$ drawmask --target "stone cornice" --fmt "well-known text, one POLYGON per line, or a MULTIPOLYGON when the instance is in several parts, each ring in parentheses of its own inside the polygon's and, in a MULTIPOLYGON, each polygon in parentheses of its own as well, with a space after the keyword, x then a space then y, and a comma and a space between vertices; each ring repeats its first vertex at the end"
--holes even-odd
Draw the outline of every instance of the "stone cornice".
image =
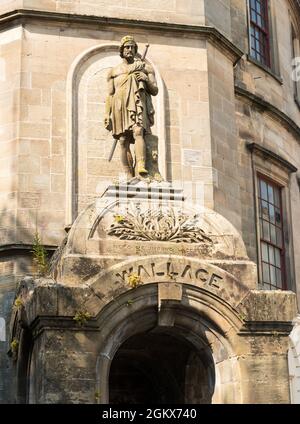
POLYGON ((13 25, 22 24, 38 20, 44 23, 50 22, 68 24, 75 24, 94 27, 100 30, 107 29, 112 30, 112 28, 124 30, 126 28, 133 30, 142 30, 159 32, 165 35, 181 36, 208 39, 227 53, 232 60, 234 64, 245 54, 238 48, 220 32, 216 28, 208 26, 203 26, 146 21, 118 18, 103 17, 64 13, 54 12, 20 9, 0 15, 0 31, 13 25))
POLYGON ((290 334, 293 328, 293 324, 291 321, 289 322, 272 321, 268 322, 265 321, 261 322, 257 321, 250 321, 252 322, 247 322, 245 326, 241 330, 239 333, 240 336, 247 337, 255 335, 256 336, 264 336, 268 335, 269 336, 275 333, 279 336, 286 336, 290 334))
POLYGON ((269 160, 271 160, 287 170, 290 174, 291 173, 297 172, 297 168, 292 164, 288 161, 277 154, 266 148, 256 143, 249 143, 251 142, 247 143, 247 148, 252 152, 259 154, 265 158, 269 160))
MULTIPOLYGON (((0 245, 0 253, 1 257, 8 255, 10 256, 13 255, 26 255, 31 254, 31 253, 33 249, 33 244, 26 244, 18 243, 20 244, 13 243, 12 244, 0 245)), ((44 247, 49 254, 52 254, 57 248, 57 246, 44 245, 44 247)))
POLYGON ((300 127, 287 115, 279 109, 259 96, 237 85, 235 87, 235 92, 237 96, 240 96, 245 98, 253 104, 259 109, 264 111, 268 113, 277 120, 281 122, 285 127, 289 131, 293 132, 299 142, 300 142, 300 127))
POLYGON ((293 20, 295 25, 299 26, 298 27, 298 32, 300 28, 300 0, 288 0, 291 8, 294 14, 293 20))

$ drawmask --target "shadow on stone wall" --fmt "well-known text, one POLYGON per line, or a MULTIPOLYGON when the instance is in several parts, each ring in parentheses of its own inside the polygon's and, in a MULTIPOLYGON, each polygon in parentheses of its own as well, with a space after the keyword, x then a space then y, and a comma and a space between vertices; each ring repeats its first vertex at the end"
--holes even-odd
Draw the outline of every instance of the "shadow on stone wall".
MULTIPOLYGON (((1 334, 5 337, 0 337, 0 404, 10 403, 14 403, 14 390, 13 386, 14 376, 14 369, 11 358, 7 354, 10 348, 11 339, 10 328, 11 314, 17 288, 20 281, 25 275, 34 275, 32 248, 35 228, 32 224, 35 212, 34 210, 28 213, 28 220, 21 221, 17 219, 14 211, 3 208, 0 212, 0 317, 4 322, 4 327, 1 334)), ((56 246, 45 246, 50 260, 56 246)))

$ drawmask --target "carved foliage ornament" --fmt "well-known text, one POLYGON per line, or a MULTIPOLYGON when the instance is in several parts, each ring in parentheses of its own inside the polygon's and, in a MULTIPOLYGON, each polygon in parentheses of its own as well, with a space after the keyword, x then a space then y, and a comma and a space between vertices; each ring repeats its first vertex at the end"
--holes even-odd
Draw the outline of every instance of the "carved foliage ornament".
POLYGON ((160 210, 149 209, 143 212, 137 206, 134 210, 127 210, 126 216, 120 215, 114 215, 115 221, 108 230, 108 235, 117 237, 122 240, 155 241, 161 241, 195 243, 199 243, 212 244, 212 241, 198 225, 197 227, 198 215, 191 217, 183 213, 176 212, 171 208, 160 210))

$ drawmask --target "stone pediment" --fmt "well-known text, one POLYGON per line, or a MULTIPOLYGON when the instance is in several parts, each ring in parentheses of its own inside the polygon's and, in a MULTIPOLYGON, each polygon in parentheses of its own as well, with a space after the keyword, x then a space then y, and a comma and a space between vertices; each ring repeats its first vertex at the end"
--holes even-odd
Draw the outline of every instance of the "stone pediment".
POLYGON ((80 215, 72 227, 67 244, 69 253, 80 254, 103 254, 116 255, 124 253, 142 255, 155 253, 154 244, 156 247, 156 253, 171 254, 187 253, 187 256, 208 257, 218 259, 248 259, 244 244, 239 234, 231 224, 223 217, 214 211, 186 202, 182 191, 159 184, 153 187, 122 185, 124 186, 112 186, 80 215))
POLYGON ((220 267, 239 278, 243 273, 243 281, 248 286, 254 289, 256 282, 256 267, 249 259, 241 236, 227 220, 216 212, 186 201, 182 190, 174 188, 167 183, 148 185, 140 181, 134 184, 111 185, 99 198, 78 216, 69 233, 64 247, 60 249, 52 267, 55 278, 66 284, 75 284, 88 281, 95 276, 117 264, 122 263, 130 258, 137 260, 142 257, 168 256, 181 257, 207 261, 220 267))

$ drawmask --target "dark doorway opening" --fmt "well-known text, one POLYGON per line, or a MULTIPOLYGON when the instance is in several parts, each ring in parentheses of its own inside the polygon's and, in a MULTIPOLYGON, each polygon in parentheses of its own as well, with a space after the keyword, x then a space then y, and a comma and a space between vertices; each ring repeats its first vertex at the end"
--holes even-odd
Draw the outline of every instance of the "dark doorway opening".
POLYGON ((207 361, 206 348, 199 351, 189 342, 182 337, 177 337, 172 334, 151 332, 137 335, 127 340, 117 351, 111 364, 109 380, 109 404, 173 404, 196 403, 210 403, 214 388, 214 367, 211 360, 207 361))

